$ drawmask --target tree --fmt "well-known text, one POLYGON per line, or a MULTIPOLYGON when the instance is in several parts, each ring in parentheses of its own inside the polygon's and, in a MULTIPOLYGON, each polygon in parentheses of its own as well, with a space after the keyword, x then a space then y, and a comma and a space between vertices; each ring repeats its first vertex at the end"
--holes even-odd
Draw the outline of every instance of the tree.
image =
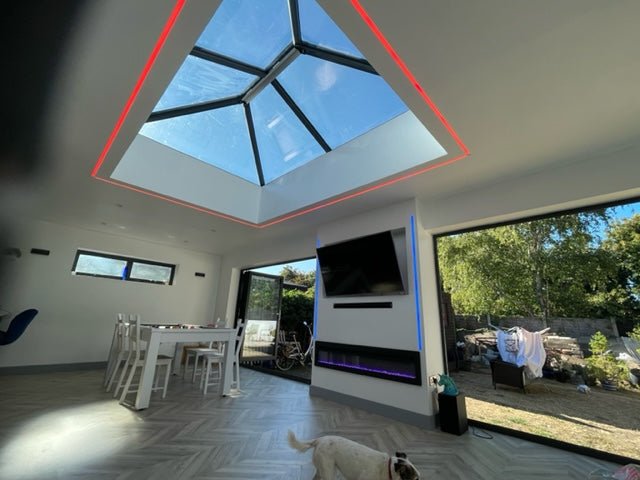
POLYGON ((246 308, 245 318, 262 319, 275 318, 276 313, 273 299, 277 297, 277 284, 269 279, 254 276, 249 287, 251 289, 246 308))
MULTIPOLYGON (((640 323, 637 323, 629 333, 628 332, 629 337, 639 344, 640 344, 640 323)), ((640 355, 640 348, 638 348, 637 351, 640 355)))
POLYGON ((609 258, 600 251, 595 233, 608 223, 609 214, 605 210, 589 212, 536 220, 444 237, 438 239, 438 259, 443 288, 450 292, 456 313, 534 316, 546 319, 550 316, 580 316, 593 310, 604 281, 613 271, 609 258))
POLYGON ((280 271, 279 275, 283 277, 286 282, 288 282, 306 287, 311 287, 315 285, 315 271, 304 272, 296 268, 289 265, 285 265, 280 271))
POLYGON ((314 289, 304 291, 293 289, 283 291, 281 314, 281 330, 289 331, 294 330, 298 330, 304 320, 309 324, 313 323, 314 311, 314 289))
POLYGON ((617 267, 616 274, 612 277, 603 300, 611 314, 630 323, 637 319, 640 314, 640 214, 636 214, 629 218, 619 221, 613 222, 602 244, 602 249, 611 256, 617 267))
POLYGON ((284 289, 283 293, 281 310, 280 329, 284 331, 297 331, 300 337, 307 333, 301 322, 313 323, 314 313, 315 289, 315 271, 304 272, 288 265, 281 269, 280 274, 286 282, 307 288, 305 290, 295 289, 284 289))

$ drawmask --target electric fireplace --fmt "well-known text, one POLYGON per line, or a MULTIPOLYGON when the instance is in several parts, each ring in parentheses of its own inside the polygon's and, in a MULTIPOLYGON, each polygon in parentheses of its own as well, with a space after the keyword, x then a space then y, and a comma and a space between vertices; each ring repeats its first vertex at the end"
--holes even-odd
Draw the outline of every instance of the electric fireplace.
POLYGON ((369 376, 398 382, 421 385, 420 355, 418 351, 413 351, 347 344, 317 341, 315 347, 315 366, 343 371, 349 373, 369 376))

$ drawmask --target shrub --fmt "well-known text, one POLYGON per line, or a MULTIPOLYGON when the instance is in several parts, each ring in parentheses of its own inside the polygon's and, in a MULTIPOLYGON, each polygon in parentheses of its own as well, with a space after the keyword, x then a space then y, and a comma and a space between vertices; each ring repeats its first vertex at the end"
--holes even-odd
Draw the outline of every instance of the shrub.
POLYGON ((606 336, 599 331, 598 331, 590 337, 589 346, 590 351, 593 356, 598 355, 603 355, 609 348, 609 344, 606 336))
MULTIPOLYGON (((630 339, 631 338, 640 344, 640 323, 639 323, 634 326, 634 327, 629 334, 630 339)), ((640 352, 640 348, 638 348, 637 350, 639 354, 640 352)))
POLYGON ((617 360, 613 354, 609 350, 609 344, 607 339, 602 333, 598 331, 591 338, 589 344, 591 356, 585 360, 587 372, 594 377, 601 380, 620 381, 624 381, 628 379, 629 373, 627 365, 622 360, 617 360))

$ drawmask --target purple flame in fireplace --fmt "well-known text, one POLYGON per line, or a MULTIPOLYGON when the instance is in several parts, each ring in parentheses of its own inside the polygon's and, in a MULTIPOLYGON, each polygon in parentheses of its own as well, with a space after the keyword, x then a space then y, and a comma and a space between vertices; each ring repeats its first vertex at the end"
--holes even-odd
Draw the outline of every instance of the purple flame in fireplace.
POLYGON ((347 364, 349 363, 334 362, 323 360, 318 360, 317 363, 331 366, 335 367, 339 367, 352 370, 357 370, 370 373, 382 374, 387 376, 400 377, 414 379, 416 378, 416 376, 400 372, 391 371, 383 369, 379 369, 368 367, 364 367, 359 365, 347 364))
POLYGON ((339 370, 350 373, 370 376, 389 380, 417 385, 421 385, 420 366, 420 353, 416 351, 411 351, 368 346, 317 341, 316 344, 315 365, 321 367, 339 370))

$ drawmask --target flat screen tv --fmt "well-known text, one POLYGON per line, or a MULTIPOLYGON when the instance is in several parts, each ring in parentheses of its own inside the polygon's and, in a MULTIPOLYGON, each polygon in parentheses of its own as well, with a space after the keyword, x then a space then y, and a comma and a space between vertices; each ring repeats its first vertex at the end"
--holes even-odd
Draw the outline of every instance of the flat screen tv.
POLYGON ((384 231, 379 233, 317 248, 317 256, 320 269, 326 297, 348 296, 383 295, 406 294, 391 231, 384 231))

